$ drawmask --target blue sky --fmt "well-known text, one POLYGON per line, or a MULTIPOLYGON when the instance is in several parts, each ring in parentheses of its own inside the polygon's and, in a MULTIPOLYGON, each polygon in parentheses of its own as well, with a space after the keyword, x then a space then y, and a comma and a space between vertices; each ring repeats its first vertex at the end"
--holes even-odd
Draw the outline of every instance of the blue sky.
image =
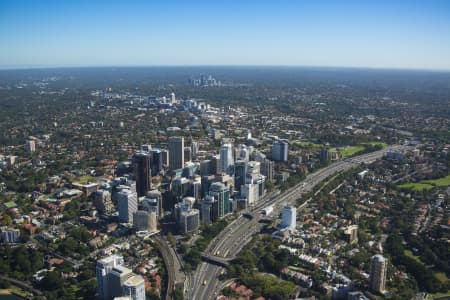
POLYGON ((154 65, 280 65, 439 69, 450 70, 450 1, 425 0, 421 1, 382 0, 338 1, 313 0, 271 1, 257 0, 199 1, 160 1, 38 0, 0 0, 0 67, 22 67, 154 65))

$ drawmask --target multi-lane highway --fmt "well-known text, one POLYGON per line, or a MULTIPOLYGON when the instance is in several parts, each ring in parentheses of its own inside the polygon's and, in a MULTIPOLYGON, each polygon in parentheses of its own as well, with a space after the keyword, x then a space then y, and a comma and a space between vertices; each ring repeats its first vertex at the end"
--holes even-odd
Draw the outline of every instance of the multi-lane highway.
POLYGON ((401 151, 405 151, 411 147, 396 145, 385 149, 343 160, 332 164, 308 176, 304 181, 282 193, 272 195, 263 199, 254 207, 246 212, 250 214, 242 214, 225 228, 216 238, 212 240, 209 246, 203 255, 205 260, 188 279, 185 296, 186 299, 210 299, 215 298, 220 291, 221 283, 219 277, 224 268, 220 263, 234 259, 246 244, 251 241, 253 235, 259 232, 265 226, 260 221, 262 217, 259 213, 263 208, 269 205, 273 205, 272 216, 277 217, 281 211, 284 205, 292 204, 304 193, 310 192, 314 187, 327 178, 334 174, 348 170, 361 163, 371 163, 382 157, 385 152, 390 150, 401 151), (251 214, 251 219, 247 216, 251 214), (216 260, 218 263, 211 262, 216 260))

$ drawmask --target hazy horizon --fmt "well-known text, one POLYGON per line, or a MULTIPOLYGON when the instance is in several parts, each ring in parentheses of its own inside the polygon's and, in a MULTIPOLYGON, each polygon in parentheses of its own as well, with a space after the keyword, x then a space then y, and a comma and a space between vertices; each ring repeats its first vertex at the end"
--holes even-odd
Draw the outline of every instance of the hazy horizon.
POLYGON ((74 2, 45 0, 41 1, 4 1, 0 3, 0 65, 1 69, 80 67, 242 66, 272 66, 362 68, 450 71, 450 2, 441 0, 421 1, 315 1, 255 1, 218 3, 206 1, 185 2, 176 0, 159 3, 144 1, 88 1, 82 0, 74 2))

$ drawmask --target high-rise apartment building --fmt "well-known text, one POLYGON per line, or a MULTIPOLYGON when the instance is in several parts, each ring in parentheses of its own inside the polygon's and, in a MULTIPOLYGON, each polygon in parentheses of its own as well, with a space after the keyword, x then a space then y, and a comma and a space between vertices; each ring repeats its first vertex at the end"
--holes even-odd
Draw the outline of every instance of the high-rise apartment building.
POLYGON ((370 271, 369 282, 369 288, 373 291, 378 293, 382 293, 385 291, 387 271, 387 266, 388 262, 386 258, 381 255, 374 255, 371 259, 370 271))
POLYGON ((112 255, 105 258, 101 259, 97 261, 96 269, 97 287, 99 299, 104 300, 110 299, 113 296, 110 290, 110 278, 112 270, 116 267, 124 263, 123 257, 119 255, 112 255))
POLYGON ((123 296, 127 296, 132 300, 144 300, 146 299, 145 290, 145 282, 142 276, 138 275, 134 275, 130 277, 123 283, 122 288, 122 294, 123 296))

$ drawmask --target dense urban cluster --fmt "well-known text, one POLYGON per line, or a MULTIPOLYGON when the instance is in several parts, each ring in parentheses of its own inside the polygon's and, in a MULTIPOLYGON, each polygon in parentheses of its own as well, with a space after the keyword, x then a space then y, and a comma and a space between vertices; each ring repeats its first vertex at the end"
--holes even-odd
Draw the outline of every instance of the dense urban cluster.
MULTIPOLYGON (((406 85, 403 90, 386 85, 379 73, 372 76, 382 82, 373 86, 364 81, 366 75, 355 78, 343 71, 341 79, 326 73, 323 78, 306 79, 304 72, 263 70, 267 76, 279 76, 273 81, 264 81, 258 73, 217 70, 225 79, 218 80, 219 75, 168 74, 174 78, 166 81, 140 74, 123 81, 124 74, 98 70, 67 70, 50 72, 5 71, 0 82, 0 233, 0 287, 25 298, 32 295, 38 299, 268 299, 424 299, 448 294, 450 290, 449 242, 450 148, 448 90, 406 85), (431 95, 434 108, 422 99, 431 95)), ((313 78, 318 74, 305 72, 313 78)))

